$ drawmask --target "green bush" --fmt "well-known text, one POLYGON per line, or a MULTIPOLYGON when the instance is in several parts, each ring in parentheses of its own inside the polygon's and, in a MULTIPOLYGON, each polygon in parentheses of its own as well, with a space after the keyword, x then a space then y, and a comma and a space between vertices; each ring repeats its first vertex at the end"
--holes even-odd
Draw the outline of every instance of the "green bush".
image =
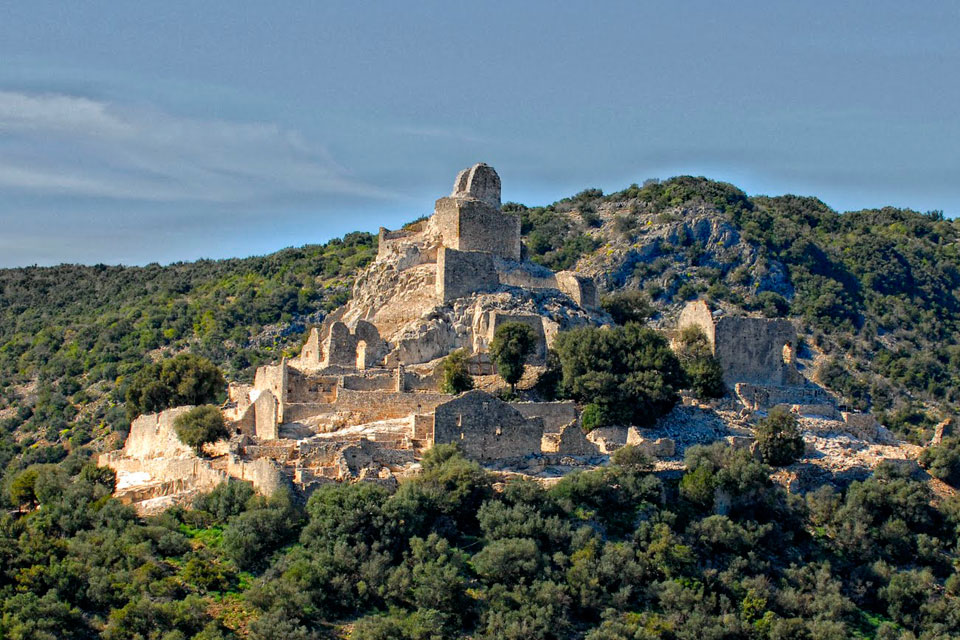
POLYGON ((650 303, 648 296, 639 290, 631 289, 629 290, 622 290, 603 297, 601 301, 601 306, 613 319, 616 324, 624 325, 630 322, 643 323, 654 314, 654 309, 650 303))
POLYGON ((126 392, 127 413, 130 421, 142 413, 158 412, 171 407, 187 405, 200 405, 217 400, 224 390, 226 382, 220 369, 207 359, 185 352, 164 361, 146 366, 135 376, 126 392))
POLYGON ((615 424, 649 425, 673 408, 679 398, 678 391, 685 386, 687 380, 679 361, 663 336, 653 330, 631 323, 623 327, 605 328, 583 327, 559 333, 554 346, 560 358, 563 375, 562 386, 564 394, 586 405, 585 428, 615 424))
POLYGON ((701 398, 719 398, 726 394, 726 389, 723 379, 723 373, 721 365, 713 353, 707 337, 700 328, 692 325, 681 330, 679 341, 678 356, 695 394, 701 398))
POLYGON ((774 407, 768 415, 758 423, 755 429, 756 443, 764 462, 774 466, 785 466, 791 464, 801 456, 804 450, 804 441, 799 431, 797 419, 793 414, 781 407, 774 407))
POLYGON ((472 377, 469 373, 467 363, 467 352, 463 349, 459 349, 449 354, 444 360, 442 367, 442 376, 440 385, 440 389, 443 393, 454 394, 458 394, 470 390, 474 388, 474 382, 472 377))
POLYGON ((193 448, 198 455, 202 455, 202 449, 204 444, 212 443, 229 436, 229 432, 225 424, 222 413, 218 407, 210 405, 202 405, 191 409, 175 418, 174 427, 178 437, 184 444, 193 448))
POLYGON ((922 451, 919 460, 920 465, 933 476, 955 486, 960 485, 960 437, 952 436, 946 438, 938 445, 928 447, 922 451))
POLYGON ((502 379, 509 384, 512 392, 524 373, 526 359, 532 354, 536 346, 537 336, 529 325, 517 322, 507 322, 497 327, 490 348, 490 355, 502 379))

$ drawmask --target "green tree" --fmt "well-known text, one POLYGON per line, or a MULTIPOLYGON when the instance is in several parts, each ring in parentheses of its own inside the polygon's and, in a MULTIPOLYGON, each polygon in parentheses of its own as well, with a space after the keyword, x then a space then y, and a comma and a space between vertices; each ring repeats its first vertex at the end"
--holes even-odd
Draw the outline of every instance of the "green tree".
POLYGON ((775 407, 769 412, 768 416, 760 421, 755 429, 756 443, 765 463, 775 466, 785 466, 791 464, 799 458, 804 449, 804 442, 799 430, 796 416, 781 407, 775 407))
POLYGON ((623 327, 607 328, 583 327, 560 333, 554 344, 561 361, 563 394, 585 404, 584 428, 614 424, 627 424, 648 425, 672 409, 679 398, 678 392, 687 384, 687 378, 678 359, 663 336, 655 331, 635 323, 630 323, 623 327))
POLYGON ((960 483, 960 438, 952 436, 943 439, 941 444, 928 447, 921 454, 919 460, 920 465, 927 470, 932 476, 956 486, 960 483))
POLYGON ((185 413, 176 417, 174 421, 174 427, 178 437, 183 443, 193 448, 197 455, 202 455, 203 444, 211 443, 229 436, 229 431, 226 427, 222 413, 218 407, 210 405, 202 405, 191 409, 185 413))
POLYGON ((531 327, 525 324, 517 322, 507 322, 496 329, 493 340, 490 345, 490 355, 498 370, 499 375, 510 385, 511 392, 515 391, 515 385, 521 378, 524 372, 524 364, 527 358, 533 351, 536 345, 536 335, 531 327))
POLYGON ((10 483, 8 489, 8 493, 11 503, 20 509, 24 506, 30 506, 35 505, 38 501, 36 494, 36 486, 38 475, 38 466, 35 465, 28 468, 16 475, 10 483))
POLYGON ((132 420, 142 413, 157 412, 167 408, 186 405, 199 405, 215 401, 227 385, 221 370, 207 359, 188 353, 183 353, 161 362, 148 365, 135 375, 125 394, 128 419, 132 420))
POLYGON ((701 398, 718 398, 723 396, 726 391, 723 379, 723 373, 721 365, 713 353, 707 336, 699 327, 691 325, 681 331, 677 353, 694 393, 701 398))
POLYGON ((467 352, 463 349, 458 349, 449 354, 443 361, 442 370, 442 376, 440 388, 443 393, 458 394, 470 390, 474 388, 474 382, 472 377, 469 373, 467 363, 467 352))

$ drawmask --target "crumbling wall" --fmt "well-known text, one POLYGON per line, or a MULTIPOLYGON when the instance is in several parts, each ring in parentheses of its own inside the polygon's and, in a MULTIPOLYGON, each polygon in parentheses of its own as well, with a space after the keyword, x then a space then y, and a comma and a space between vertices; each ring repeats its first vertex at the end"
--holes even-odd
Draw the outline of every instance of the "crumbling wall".
POLYGON ((475 389, 436 407, 434 431, 436 443, 457 443, 468 457, 483 461, 520 458, 532 454, 539 454, 543 432, 543 420, 538 418, 528 419, 508 404, 482 391, 475 389))
POLYGON ((263 440, 274 440, 278 438, 280 421, 279 414, 279 404, 275 396, 268 390, 258 391, 253 403, 255 415, 255 434, 258 439, 263 440))
POLYGON ((310 329, 307 340, 301 350, 299 357, 300 361, 304 366, 311 367, 319 367, 322 360, 320 332, 316 326, 310 329))
POLYGON ((687 304, 683 309, 680 314, 677 327, 681 330, 689 326, 695 326, 701 329, 707 338, 712 348, 715 346, 715 324, 713 315, 709 307, 705 301, 701 300, 697 300, 687 304))
POLYGON ((580 306, 586 308, 596 308, 598 305, 598 297, 596 285, 593 279, 588 277, 578 275, 570 271, 561 271, 556 274, 557 287, 564 293, 568 295, 572 300, 580 306))
POLYGON ((723 368, 725 381, 729 386, 739 381, 762 385, 784 385, 797 384, 801 381, 792 360, 788 361, 786 348, 795 349, 797 342, 796 331, 792 324, 786 320, 723 316, 716 321, 714 351, 723 368))
POLYGON ((184 406, 165 410, 159 413, 144 414, 135 419, 131 425, 130 431, 122 452, 123 456, 136 459, 144 459, 160 457, 191 457, 195 455, 191 448, 181 442, 175 433, 174 421, 177 417, 191 410, 193 406, 184 406))
POLYGON ((254 389, 258 391, 271 391, 278 404, 278 420, 281 424, 284 420, 284 407, 288 398, 287 394, 288 384, 288 366, 285 360, 277 365, 267 365, 258 368, 255 375, 254 389))
POLYGON ((499 279, 492 254, 478 251, 460 251, 444 247, 438 251, 436 286, 437 295, 442 303, 469 295, 474 292, 492 290, 499 286, 499 279))
POLYGON ((543 443, 544 452, 570 456, 595 456, 600 454, 600 449, 597 444, 588 440, 578 420, 561 427, 557 432, 544 434, 543 443))
POLYGON ((451 197, 468 197, 480 200, 491 206, 499 209, 501 205, 501 181, 496 171, 485 163, 477 163, 471 167, 460 171, 456 177, 451 197))
POLYGON ((544 431, 550 433, 560 432, 564 428, 571 423, 577 421, 578 415, 575 401, 556 401, 554 402, 513 402, 509 405, 527 418, 542 418, 544 425, 544 431))
POLYGON ((734 387, 735 395, 747 409, 757 410, 782 405, 833 405, 833 399, 824 389, 811 385, 804 386, 762 385, 757 385, 749 383, 737 383, 734 387))
POLYGON ((705 302, 698 300, 688 304, 681 313, 678 324, 680 330, 690 326, 697 326, 705 333, 722 368, 725 383, 731 387, 738 383, 772 386, 800 385, 806 382, 796 369, 793 354, 797 344, 796 330, 788 320, 732 316, 714 316, 705 302))

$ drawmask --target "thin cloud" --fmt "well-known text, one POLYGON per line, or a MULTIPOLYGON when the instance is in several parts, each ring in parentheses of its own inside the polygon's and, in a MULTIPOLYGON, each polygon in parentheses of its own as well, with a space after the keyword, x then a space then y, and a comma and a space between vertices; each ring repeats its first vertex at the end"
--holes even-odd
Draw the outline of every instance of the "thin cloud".
POLYGON ((391 128, 395 134, 417 137, 435 138, 444 139, 450 139, 475 144, 484 144, 493 142, 493 140, 462 129, 434 126, 402 125, 391 128))
POLYGON ((0 188, 39 194, 160 202, 202 202, 235 203, 262 201, 277 197, 335 195, 388 198, 394 195, 352 177, 323 147, 306 141, 299 133, 271 123, 252 123, 184 118, 156 110, 138 108, 62 94, 29 94, 0 90, 0 188))

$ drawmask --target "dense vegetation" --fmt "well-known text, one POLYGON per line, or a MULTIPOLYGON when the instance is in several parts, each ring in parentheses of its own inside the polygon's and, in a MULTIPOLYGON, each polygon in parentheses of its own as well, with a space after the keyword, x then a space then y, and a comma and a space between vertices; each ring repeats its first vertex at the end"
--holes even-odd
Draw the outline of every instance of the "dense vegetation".
POLYGON ((662 334, 633 322, 624 326, 606 329, 583 327, 559 333, 554 344, 562 373, 559 383, 559 395, 577 400, 584 405, 582 419, 584 429, 620 424, 651 425, 674 406, 679 398, 679 391, 687 385, 688 380, 680 362, 662 334))
MULTIPOLYGON (((76 266, 0 270, 0 477, 34 463, 59 462, 69 453, 118 431, 122 436, 135 413, 182 400, 168 388, 160 395, 140 384, 160 380, 155 374, 153 361, 186 349, 215 363, 229 379, 250 380, 256 367, 278 358, 285 350, 297 348, 308 325, 319 321, 325 311, 344 303, 352 276, 375 255, 375 235, 357 233, 320 245, 285 250, 263 257, 140 267, 76 266), (128 389, 132 387, 131 404, 125 407, 128 389)), ((190 401, 200 403, 215 399, 205 394, 190 401)))
MULTIPOLYGON (((711 211, 757 249, 757 272, 751 273, 742 263, 715 261, 687 228, 671 243, 659 243, 627 272, 610 275, 613 285, 626 291, 644 291, 655 313, 699 295, 738 308, 774 317, 798 317, 807 344, 829 355, 817 374, 818 381, 837 394, 848 407, 875 412, 887 426, 917 442, 928 440, 935 422, 958 411, 960 397, 960 222, 944 218, 942 211, 921 212, 888 207, 839 214, 814 197, 749 197, 733 185, 684 175, 665 181, 651 180, 605 196, 599 189, 589 189, 545 207, 510 206, 520 213, 530 259, 555 269, 572 267, 580 258, 609 252, 616 242, 628 247, 650 227, 645 225, 679 224, 696 211, 711 211), (782 283, 769 276, 782 270, 788 278, 782 283)), ((611 296, 605 307, 622 320, 621 301, 611 296)))
POLYGON ((323 486, 300 508, 282 493, 269 500, 253 496, 249 487, 236 481, 198 499, 193 510, 176 509, 143 521, 110 497, 112 475, 73 454, 62 465, 34 468, 29 498, 43 506, 20 517, 0 515, 0 637, 37 639, 230 639, 278 640, 344 637, 367 640, 476 638, 521 640, 736 639, 949 639, 960 634, 960 578, 956 571, 960 500, 953 498, 934 508, 928 488, 889 465, 840 494, 827 487, 799 499, 769 481, 770 469, 745 452, 714 445, 689 450, 685 475, 678 482, 658 479, 629 448, 610 467, 570 475, 547 491, 532 481, 516 480, 495 492, 493 478, 448 446, 435 448, 424 461, 424 473, 391 491, 371 483, 323 486))

